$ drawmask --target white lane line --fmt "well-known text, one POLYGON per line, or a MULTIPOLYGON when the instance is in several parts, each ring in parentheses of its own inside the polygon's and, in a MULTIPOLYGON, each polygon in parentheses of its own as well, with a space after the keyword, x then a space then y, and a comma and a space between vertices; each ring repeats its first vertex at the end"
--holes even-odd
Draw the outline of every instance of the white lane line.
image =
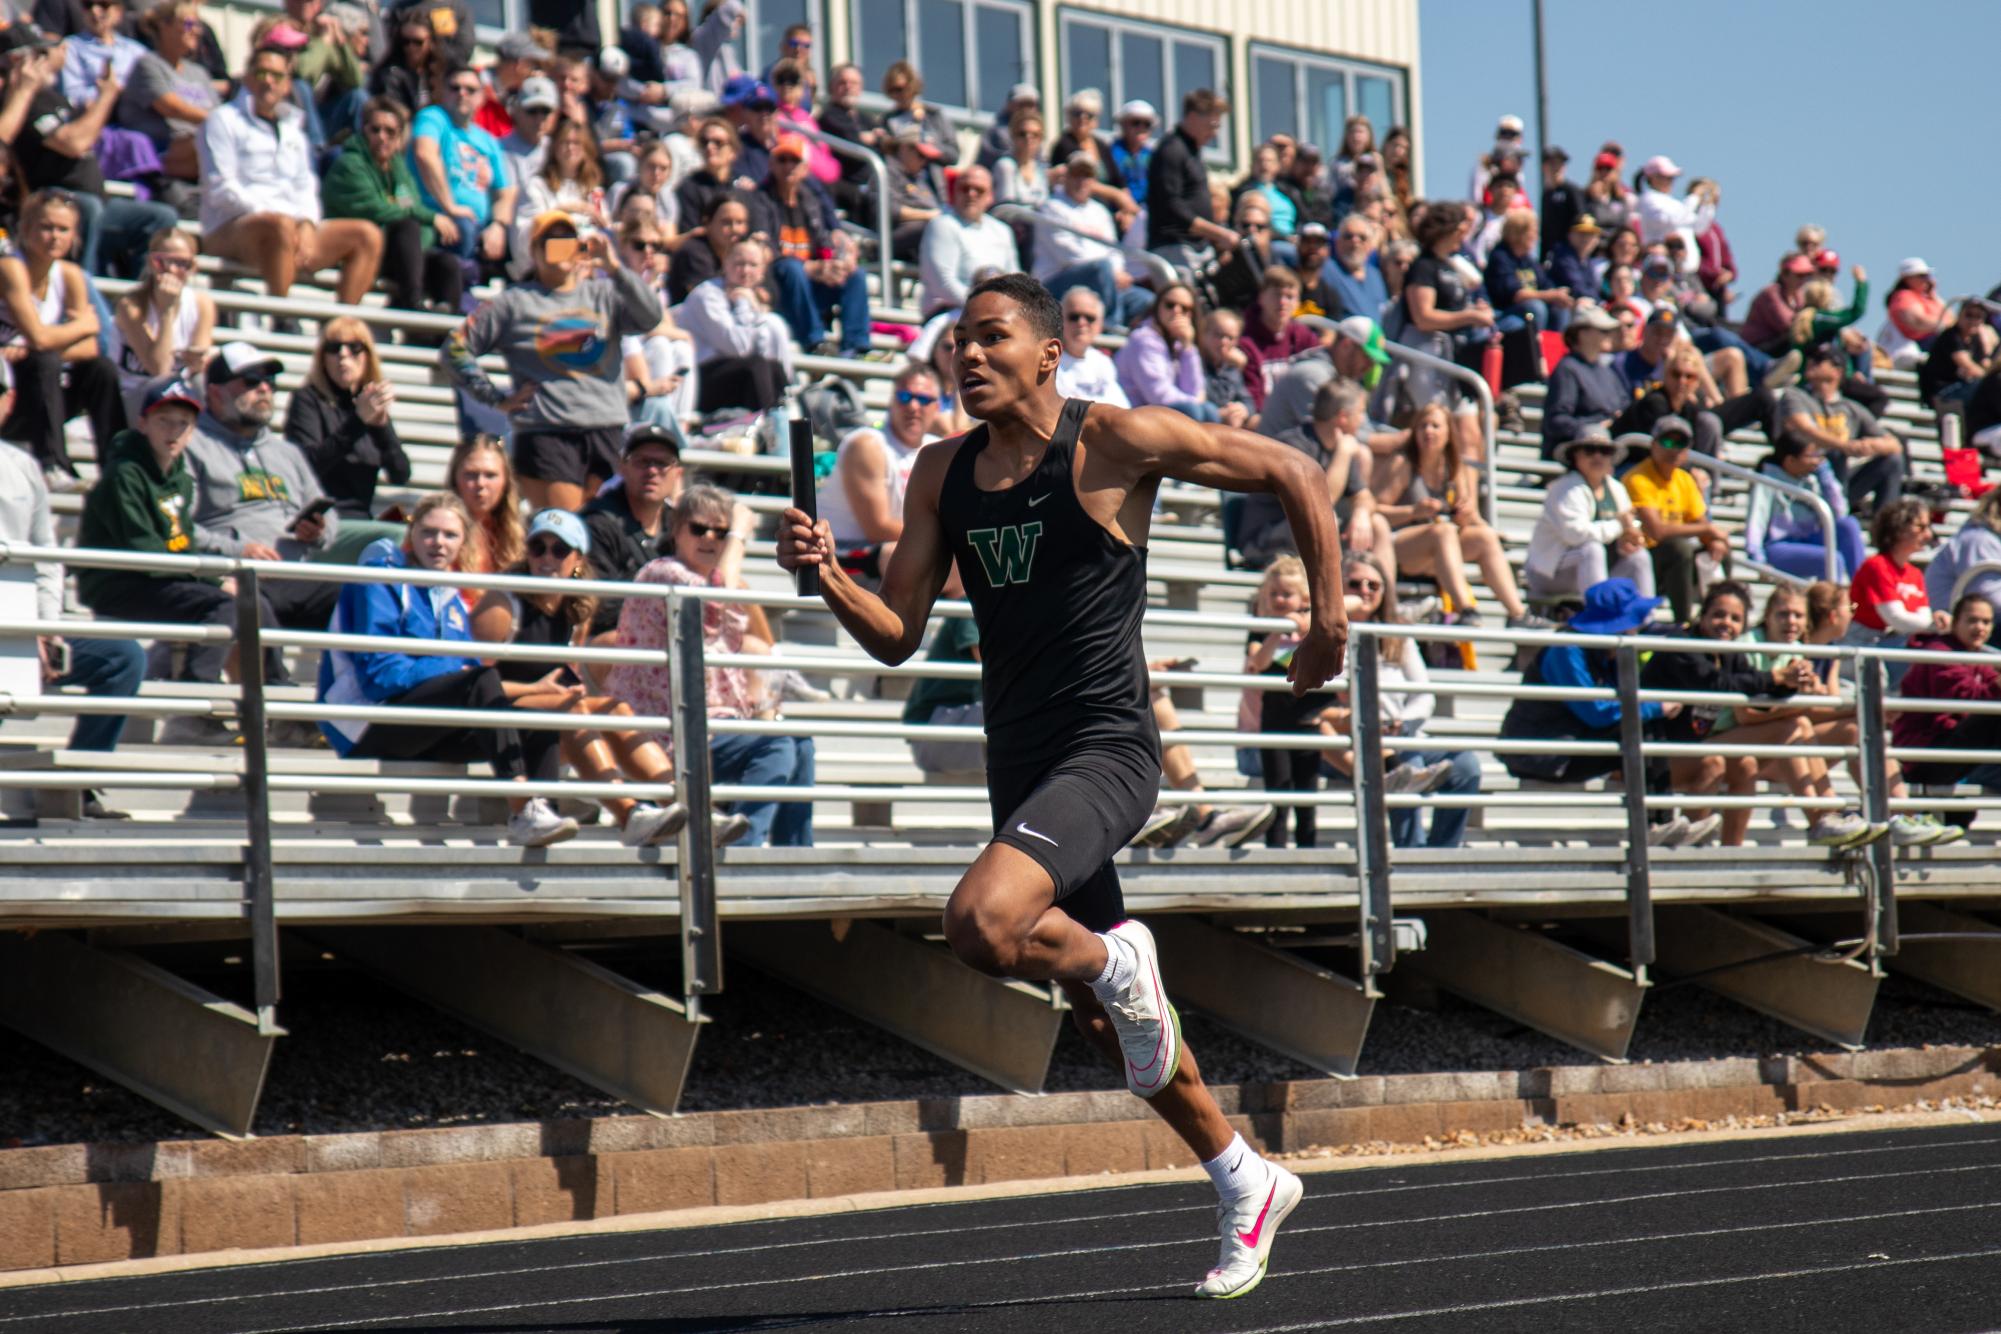
POLYGON ((1749 1284, 1915 1265, 1939 1264, 1986 1259, 2001 1259, 2001 1247, 1978 1250, 1761 1272, 1756 1274, 1693 1279, 1478 1302, 1369 1315, 1330 1318, 1241 1330, 1237 1334, 1292 1334, 1297 1331, 1380 1323, 1447 1315, 1470 1314, 1565 1302, 1576 1302, 1722 1286, 1749 1284))
MULTIPOLYGON (((730 1291, 919 1273, 936 1270, 1104 1255, 1182 1245, 1213 1244, 1208 1236, 1177 1241, 1155 1241, 868 1267, 812 1274, 553 1299, 521 1301, 471 1308, 451 1308, 386 1317, 379 1315, 359 1320, 314 1323, 314 1330, 350 1328, 390 1318, 406 1320, 537 1310, 625 1299, 667 1296, 682 1298, 730 1291)), ((1403 1226, 1445 1221, 1458 1221, 1564 1209, 1597 1208, 1697 1195, 1790 1188, 1803 1184, 1786 1182, 1715 1187, 1544 1205, 1533 1205, 1395 1220, 1371 1220, 1286 1229, 1288 1237, 1370 1227, 1403 1226)), ((1880 1174, 1859 1174, 1811 1183, 1828 1185, 2001 1169, 1999 1164, 1880 1174)), ((296 1326, 242 1331, 238 1334, 285 1334, 296 1326)), ((1404 1257, 1406 1263, 1420 1262, 1429 1257, 1404 1257)))
MULTIPOLYGON (((1738 1226, 1519 1247, 1442 1256, 1399 1256, 1392 1259, 1273 1271, 1266 1282, 1375 1269, 1407 1267, 1412 1264, 1451 1263, 1523 1256, 1551 1251, 1635 1245, 1804 1228, 1836 1226, 1996 1208, 1998 1201, 1974 1204, 1738 1226)), ((1157 1284, 1119 1288, 1086 1290, 1025 1298, 979 1300, 923 1311, 888 1309, 853 1313, 839 1318, 844 1321, 944 1314, 968 1310, 1054 1304, 1154 1292, 1187 1291, 1188 1284, 1157 1284)))
MULTIPOLYGON (((1186 1212, 1210 1212, 1213 1206, 1205 1204, 1005 1222, 762 1243, 754 1245, 718 1248, 399 1279, 146 1302, 28 1315, 0 1316, 0 1326, 36 1320, 260 1300, 276 1297, 318 1295, 382 1288, 564 1272, 638 1263, 665 1264, 684 1259, 704 1259, 846 1243, 892 1242, 901 1239, 985 1231, 1003 1231, 1021 1227, 1044 1227, 1186 1212)), ((1997 1138, 1988 1136, 1915 1145, 1885 1145, 1800 1154, 1771 1154, 1674 1164, 1658 1164, 1429 1183, 1409 1183, 1344 1192, 1337 1197, 1344 1202, 1367 1196, 1433 1189, 1471 1188, 1491 1185, 1746 1164, 1814 1160, 1837 1157, 1915 1151, 1995 1144, 1997 1138)), ((1338 1227, 1381 1226, 1412 1222, 1458 1220, 1488 1216, 1489 1211, 1403 1220, 1392 1219, 1334 1225, 1338 1227)), ((1750 1189, 1759 1187, 1731 1186, 1625 1197, 1630 1200, 1648 1200, 1712 1190, 1750 1189)), ((395 1257, 433 1254, 455 1248, 441 1247, 394 1252, 395 1257)), ((342 1257, 317 1257, 279 1264, 325 1263, 342 1257)), ((227 1271, 223 1268, 189 1272, 211 1277, 227 1271)), ((1528 1209, 1578 1207, 1572 1204, 1534 1205, 1528 1209)), ((246 1270, 269 1271, 276 1265, 240 1266, 246 1270)), ((967 1205, 927 1205, 922 1208, 971 1207, 967 1205)), ((1834 1180, 1877 1179, 1873 1177, 1847 1177, 1834 1180)), ((1152 1186, 1134 1186, 1131 1190, 1145 1190, 1152 1186)), ((1817 1184, 1807 1183, 1770 1183, 1776 1185, 1817 1184)), ((1972 1167, 1941 1170, 1979 1170, 1972 1167)), ((127 1282, 130 1277, 108 1281, 127 1282)), ((1497 1212, 1521 1212, 1514 1208, 1497 1212)))
MULTIPOLYGON (((633 1256, 352 1283, 157 1301, 22 1315, 0 1316, 0 1326, 34 1321, 271 1299, 451 1282, 575 1271, 634 1264, 663 1264, 671 1260, 712 1258, 849 1242, 874 1242, 1017 1228, 1024 1224, 1012 1222, 981 1224, 857 1236, 794 1240, 753 1246, 633 1256)), ((1040 1227, 1196 1212, 1213 1215, 1213 1204, 1078 1215, 1036 1221, 1040 1227)), ((223 1270, 194 1271, 212 1277, 223 1270)), ((427 1254, 450 1248, 425 1248, 427 1254)))

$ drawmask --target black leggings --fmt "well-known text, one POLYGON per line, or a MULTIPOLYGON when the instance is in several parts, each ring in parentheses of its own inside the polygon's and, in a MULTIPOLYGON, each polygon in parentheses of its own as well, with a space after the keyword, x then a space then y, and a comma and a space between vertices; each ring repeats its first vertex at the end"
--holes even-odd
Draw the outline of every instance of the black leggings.
POLYGON ((446 307, 454 314, 458 313, 463 293, 463 268, 457 253, 435 246, 427 249, 422 244, 421 225, 415 218, 406 218, 384 229, 384 248, 380 273, 390 290, 390 304, 399 309, 420 310, 425 299, 446 307))
MULTIPOLYGON (((1260 749, 1259 755, 1264 787, 1267 792, 1303 791, 1310 792, 1318 789, 1321 753, 1314 749, 1260 749)), ((1289 807, 1281 805, 1265 834, 1266 846, 1282 849, 1286 844, 1287 810, 1291 809, 1297 847, 1314 848, 1317 842, 1316 807, 1309 805, 1289 807)))
POLYGON ((12 366, 16 397, 11 415, 0 426, 0 438, 22 442, 44 467, 54 465, 75 473, 64 439, 64 423, 79 415, 87 415, 99 460, 109 459, 111 439, 127 425, 118 377, 112 361, 101 356, 65 363, 60 352, 31 352, 12 366))
POLYGON ((723 356, 700 362, 697 410, 702 413, 731 409, 767 410, 781 399, 788 380, 782 364, 769 358, 723 356))
MULTIPOLYGON (((545 781, 556 776, 561 733, 552 731, 520 732, 513 728, 457 727, 448 724, 371 722, 351 754, 356 758, 429 760, 462 763, 484 758, 502 779, 532 778, 545 781)), ((383 707, 462 708, 503 711, 510 707, 497 668, 480 666, 434 677, 387 701, 383 707)))

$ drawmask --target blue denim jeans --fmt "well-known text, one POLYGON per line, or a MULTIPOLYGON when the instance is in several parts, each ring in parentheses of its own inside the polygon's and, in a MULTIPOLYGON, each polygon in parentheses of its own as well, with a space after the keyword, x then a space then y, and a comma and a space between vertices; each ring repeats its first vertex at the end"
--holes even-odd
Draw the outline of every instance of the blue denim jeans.
MULTIPOLYGON (((87 695, 125 697, 136 695, 145 673, 146 655, 136 641, 125 639, 93 639, 73 638, 66 640, 70 653, 70 671, 53 682, 55 687, 80 686, 87 695)), ((77 715, 70 738, 69 749, 79 751, 111 751, 116 747, 127 721, 125 714, 77 715)))
MULTIPOLYGON (((715 784, 802 787, 814 784, 815 746, 811 737, 726 734, 710 738, 711 773, 715 784)), ((732 802, 730 810, 746 815, 751 827, 743 842, 744 846, 813 846, 811 802, 732 802)))
POLYGON ((1775 358, 1748 343, 1733 331, 1719 326, 1706 328, 1692 326, 1694 346, 1705 355, 1728 348, 1735 348, 1744 354, 1748 377, 1755 388, 1770 370, 1775 358))
POLYGON ((105 198, 84 190, 71 194, 78 206, 83 240, 79 262, 86 274, 103 277, 105 261, 112 263, 114 276, 135 277, 153 233, 176 226, 179 214, 165 204, 126 198, 105 198))
POLYGON ((1550 309, 1544 301, 1532 299, 1518 302, 1496 313, 1495 328, 1505 334, 1524 330, 1531 318, 1539 332, 1552 329, 1550 309))
MULTIPOLYGON (((1820 542, 1776 541, 1767 543, 1765 555, 1767 563, 1797 578, 1819 580, 1825 578, 1825 548, 1820 542)), ((1864 559, 1863 539, 1859 522, 1851 515, 1836 520, 1837 581, 1844 584, 1850 581, 1864 559)))
POLYGON ((843 356, 860 356, 869 349, 870 323, 865 275, 857 268, 840 287, 809 280, 802 262, 787 257, 774 262, 770 273, 777 292, 776 312, 784 319, 800 346, 810 354, 827 337, 827 324, 838 315, 840 327, 840 346, 843 356))
MULTIPOLYGON (((1388 813, 1392 845, 1399 848, 1456 848, 1462 846, 1470 814, 1469 808, 1458 806, 1431 807, 1428 837, 1424 825, 1425 809, 1415 807, 1391 808, 1388 813)), ((1450 760, 1452 768, 1444 783, 1434 791, 1441 795, 1466 795, 1481 791, 1481 770, 1478 758, 1472 751, 1394 751, 1401 759, 1401 764, 1421 767, 1450 760)))

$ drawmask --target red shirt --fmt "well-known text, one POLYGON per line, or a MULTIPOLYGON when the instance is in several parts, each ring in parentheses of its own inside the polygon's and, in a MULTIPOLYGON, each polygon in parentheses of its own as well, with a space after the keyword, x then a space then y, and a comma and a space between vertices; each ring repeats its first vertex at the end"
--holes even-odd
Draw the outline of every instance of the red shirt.
POLYGON ((1928 596, 1923 576, 1915 565, 1896 566, 1887 554, 1879 553, 1866 559, 1854 576, 1850 591, 1854 620, 1877 632, 1886 632, 1888 628, 1876 608, 1879 603, 1900 603, 1910 612, 1922 614, 1929 611, 1928 596))
POLYGON ((514 128, 513 119, 495 88, 489 85, 481 102, 473 116, 473 122, 490 133, 497 139, 503 139, 512 134, 514 128))

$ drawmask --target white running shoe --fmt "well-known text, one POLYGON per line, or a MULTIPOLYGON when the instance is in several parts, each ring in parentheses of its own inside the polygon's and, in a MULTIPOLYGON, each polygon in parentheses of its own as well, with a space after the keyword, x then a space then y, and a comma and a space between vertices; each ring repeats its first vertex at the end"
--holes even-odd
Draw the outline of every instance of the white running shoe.
POLYGON ((1676 847, 1688 834, 1692 826, 1685 816, 1674 815, 1668 821, 1649 824, 1648 842, 1651 847, 1676 847))
POLYGON ((1407 762, 1389 770, 1384 778, 1384 790, 1388 793, 1405 793, 1421 795, 1433 792, 1451 776, 1453 762, 1447 758, 1422 767, 1407 762))
POLYGON ((1253 806, 1216 806, 1206 821, 1200 825, 1190 840, 1195 847, 1216 846, 1233 848, 1262 833, 1278 813, 1275 806, 1264 804, 1253 806))
POLYGON ((1811 845, 1838 848, 1854 847, 1873 840, 1875 830, 1857 814, 1843 811, 1822 813, 1809 827, 1808 840, 1811 845))
POLYGON ((634 848, 656 846, 673 839, 687 822, 687 810, 676 801, 664 807, 644 802, 631 813, 621 835, 621 841, 625 846, 634 848))
POLYGON ((748 818, 740 813, 711 812, 712 840, 715 847, 719 849, 733 844, 744 838, 750 831, 751 826, 748 818))
POLYGON ((1724 819, 1721 813, 1713 812, 1711 814, 1689 823, 1687 828, 1672 846, 1677 847, 1697 847, 1705 844, 1716 836, 1720 830, 1724 819))
POLYGON ((1892 816, 1890 823, 1892 841, 1899 847, 1921 847, 1953 842, 1965 836, 1965 830, 1941 822, 1931 814, 1901 815, 1892 816))
POLYGON ((1135 1095, 1145 1100, 1162 1092, 1178 1069, 1181 1046, 1180 1020, 1162 987, 1156 946, 1150 931, 1142 924, 1129 918, 1106 933, 1125 945, 1134 955, 1133 976, 1122 992, 1104 1003, 1122 1047, 1127 1085, 1135 1095))
POLYGON ((1271 1180, 1266 1188, 1236 1201, 1220 1201, 1217 1208, 1221 1250, 1217 1265, 1211 1269, 1195 1291, 1197 1298, 1230 1299, 1244 1296, 1257 1287, 1265 1275, 1274 1234, 1303 1198, 1303 1184, 1297 1176, 1276 1163, 1268 1163, 1271 1180))
POLYGON ((533 848, 545 847, 574 837, 580 829, 575 820, 558 815, 547 800, 533 797, 520 810, 512 815, 507 824, 508 841, 518 846, 533 848))
POLYGON ((1156 806, 1129 843, 1130 847, 1151 847, 1156 845, 1165 833, 1177 826, 1192 807, 1166 807, 1156 806))

